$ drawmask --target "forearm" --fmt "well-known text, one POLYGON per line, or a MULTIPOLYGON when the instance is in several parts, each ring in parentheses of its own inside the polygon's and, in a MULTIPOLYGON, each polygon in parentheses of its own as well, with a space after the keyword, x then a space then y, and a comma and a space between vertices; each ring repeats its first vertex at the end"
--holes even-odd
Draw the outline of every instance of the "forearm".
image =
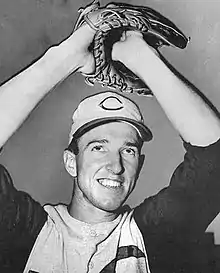
POLYGON ((139 39, 137 41, 129 45, 129 59, 125 54, 121 54, 121 61, 145 82, 151 89, 154 95, 164 110, 171 122, 185 141, 198 146, 205 146, 214 142, 220 138, 220 122, 217 116, 207 104, 199 95, 196 91, 191 88, 177 77, 153 51, 148 46, 143 40, 139 39), (136 49, 138 46, 138 52, 136 49))
POLYGON ((36 105, 47 95, 49 91, 79 67, 79 55, 77 52, 76 41, 80 33, 81 29, 79 31, 63 42, 58 46, 53 47, 48 50, 41 59, 3 85, 0 87, 0 126, 1 130, 0 137, 0 148, 6 141, 12 135, 25 119, 36 105))

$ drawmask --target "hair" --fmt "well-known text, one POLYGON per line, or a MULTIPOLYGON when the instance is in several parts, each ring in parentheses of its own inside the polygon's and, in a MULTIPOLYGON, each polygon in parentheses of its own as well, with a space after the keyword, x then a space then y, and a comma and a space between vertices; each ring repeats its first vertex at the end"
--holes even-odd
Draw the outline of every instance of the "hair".
POLYGON ((79 151, 78 143, 78 139, 74 138, 73 138, 66 149, 64 150, 67 150, 71 152, 76 155, 78 155, 79 151))
POLYGON ((138 140, 139 144, 138 148, 139 152, 140 153, 144 143, 143 139, 139 136, 139 133, 138 135, 138 140))

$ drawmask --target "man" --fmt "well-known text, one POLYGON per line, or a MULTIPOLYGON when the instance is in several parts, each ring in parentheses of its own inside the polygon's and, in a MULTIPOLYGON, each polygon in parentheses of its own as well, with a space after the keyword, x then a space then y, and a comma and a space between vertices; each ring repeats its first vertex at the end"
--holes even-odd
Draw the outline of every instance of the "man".
MULTIPOLYGON (((169 186, 154 196, 147 199, 133 210, 123 205, 126 199, 134 188, 145 159, 140 150, 144 141, 149 141, 152 136, 150 131, 144 124, 138 107, 129 100, 116 93, 106 92, 83 100, 73 115, 73 124, 71 128, 69 147, 64 153, 65 167, 73 178, 75 186, 70 205, 47 206, 43 207, 27 194, 16 190, 7 171, 1 166, 0 248, 2 272, 151 272, 192 272, 189 255, 191 243, 196 242, 217 214, 220 201, 218 180, 220 173, 220 125, 219 118, 197 92, 180 80, 145 42, 141 34, 134 32, 127 32, 120 41, 113 46, 112 58, 120 61, 146 82, 183 140, 186 153, 184 161, 174 172, 169 186)), ((0 92, 0 141, 1 147, 16 130, 39 101, 57 84, 76 71, 91 73, 94 68, 94 60, 88 49, 95 32, 88 25, 84 25, 58 46, 50 48, 41 59, 2 86, 0 92)), ((90 19, 95 22, 96 16, 90 19)))

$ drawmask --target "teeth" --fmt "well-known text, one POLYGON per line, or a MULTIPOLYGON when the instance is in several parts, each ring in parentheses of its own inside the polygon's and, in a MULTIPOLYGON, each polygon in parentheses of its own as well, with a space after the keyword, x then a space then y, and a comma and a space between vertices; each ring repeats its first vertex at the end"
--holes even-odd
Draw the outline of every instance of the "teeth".
POLYGON ((98 182, 102 185, 106 187, 114 187, 114 188, 122 186, 121 185, 121 183, 117 181, 108 179, 99 179, 98 182))

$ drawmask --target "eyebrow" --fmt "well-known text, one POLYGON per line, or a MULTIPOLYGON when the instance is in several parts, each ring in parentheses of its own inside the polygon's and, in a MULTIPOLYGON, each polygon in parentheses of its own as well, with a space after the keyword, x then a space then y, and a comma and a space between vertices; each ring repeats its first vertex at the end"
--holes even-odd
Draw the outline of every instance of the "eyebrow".
POLYGON ((139 143, 135 141, 136 142, 125 142, 124 144, 129 147, 133 147, 140 148, 140 144, 139 143))
POLYGON ((97 143, 101 144, 105 143, 109 143, 110 142, 106 139, 95 139, 90 141, 86 144, 85 149, 91 145, 92 144, 97 143))
MULTIPOLYGON (((85 149, 91 145, 92 144, 97 143, 101 144, 108 143, 110 142, 106 139, 95 139, 90 141, 86 144, 85 149)), ((125 146, 132 147, 136 147, 138 150, 140 147, 140 143, 137 141, 133 142, 129 141, 125 141, 124 144, 125 146)))

